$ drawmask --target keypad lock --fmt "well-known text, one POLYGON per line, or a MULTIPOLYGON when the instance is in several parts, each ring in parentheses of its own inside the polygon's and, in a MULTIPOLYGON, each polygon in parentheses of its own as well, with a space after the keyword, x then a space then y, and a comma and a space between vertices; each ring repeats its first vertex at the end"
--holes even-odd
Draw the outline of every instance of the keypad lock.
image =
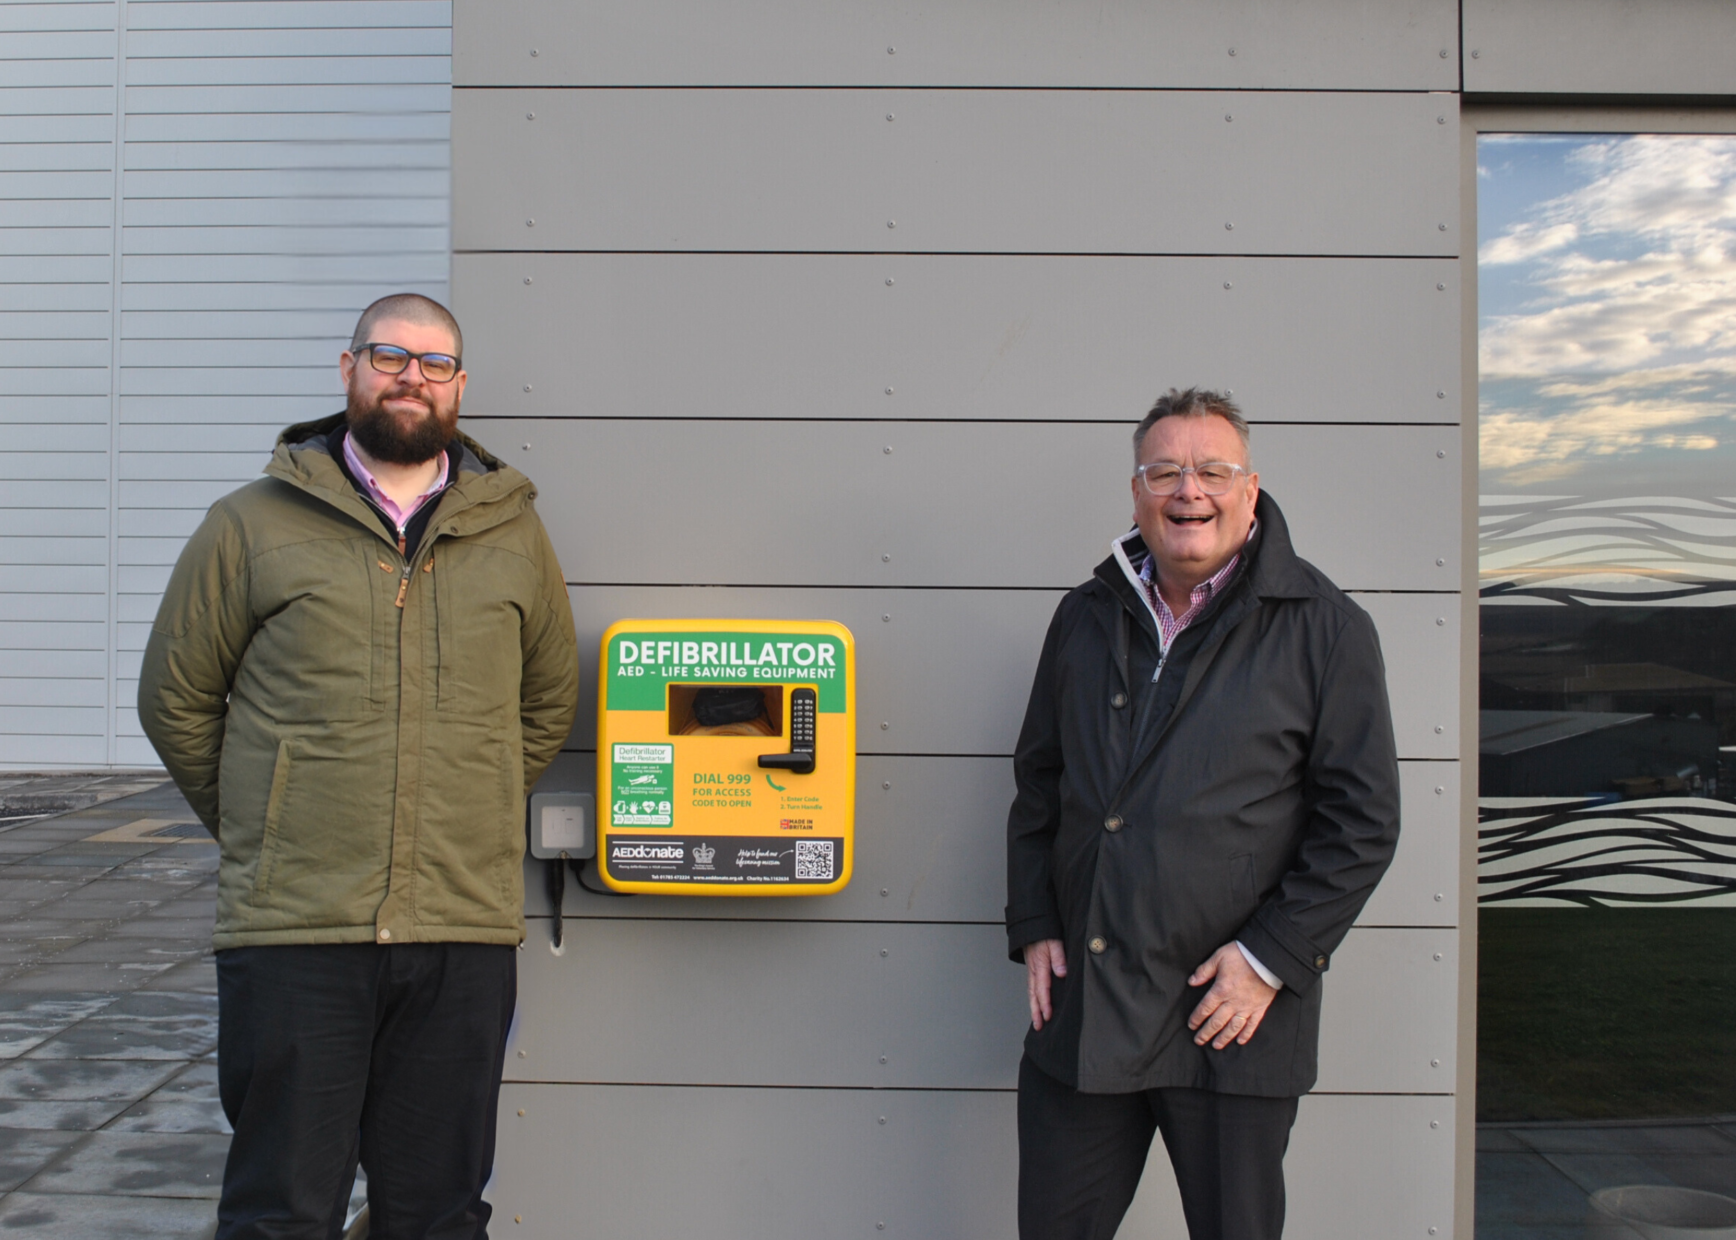
POLYGON ((789 753, 759 755, 758 764, 760 768, 785 769, 797 774, 811 774, 816 766, 816 735, 817 693, 813 688, 799 687, 791 691, 789 707, 790 749, 789 753))

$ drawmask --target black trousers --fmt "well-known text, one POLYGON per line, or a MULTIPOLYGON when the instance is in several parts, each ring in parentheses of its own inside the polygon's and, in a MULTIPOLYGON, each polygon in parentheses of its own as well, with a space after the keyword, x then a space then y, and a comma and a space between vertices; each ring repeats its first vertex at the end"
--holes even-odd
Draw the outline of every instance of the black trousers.
POLYGON ((1042 1072, 1026 1057, 1020 1067, 1018 1109, 1020 1163, 1018 1208, 1020 1240, 1111 1240, 1134 1197, 1155 1131, 1161 1130, 1175 1172, 1191 1240, 1280 1240, 1286 1210, 1282 1163, 1297 1110, 1297 1099, 1218 1094, 1198 1089, 1168 1088, 1118 1095, 1082 1094, 1042 1072))
POLYGON ((490 1208, 480 1196, 493 1168, 497 1108, 506 1039, 516 999, 516 949, 493 944, 251 946, 218 952, 219 1086, 223 1108, 234 1130, 219 1206, 217 1240, 338 1240, 358 1159, 367 1172, 372 1240, 486 1240, 490 1208))

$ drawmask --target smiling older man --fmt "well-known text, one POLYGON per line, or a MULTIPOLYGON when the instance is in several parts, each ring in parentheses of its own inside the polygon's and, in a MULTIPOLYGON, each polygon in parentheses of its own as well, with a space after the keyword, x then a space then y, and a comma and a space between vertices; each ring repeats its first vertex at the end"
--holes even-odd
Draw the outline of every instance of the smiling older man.
POLYGON ((1284 1222, 1283 1159, 1300 1096, 1314 1083, 1323 972, 1390 861, 1398 833, 1398 774, 1382 661, 1370 618, 1292 548, 1283 515, 1250 468, 1247 424, 1227 395, 1192 389, 1164 395, 1135 430, 1134 530, 1116 539, 1093 579, 1065 596, 1048 631, 1015 756, 1016 798, 1009 816, 1007 927, 1012 958, 1026 965, 1032 1024, 1019 1077, 1021 1240, 1109 1240, 1137 1190, 1153 1131, 1163 1131, 1193 1240, 1279 1240, 1284 1222))
POLYGON ((573 621, 560 568, 534 506, 531 482, 456 429, 465 382, 458 325, 441 305, 402 293, 369 306, 339 360, 347 411, 283 431, 263 477, 218 500, 186 546, 171 577, 146 649, 138 699, 142 725, 188 801, 221 845, 217 923, 220 1097, 234 1131, 218 1212, 218 1240, 325 1240, 340 1233, 358 1156, 367 1172, 372 1235, 416 1240, 486 1238, 489 1208, 480 1195, 491 1171, 502 1058, 515 1001, 516 947, 522 939, 523 794, 559 750, 575 715, 578 679, 573 621))

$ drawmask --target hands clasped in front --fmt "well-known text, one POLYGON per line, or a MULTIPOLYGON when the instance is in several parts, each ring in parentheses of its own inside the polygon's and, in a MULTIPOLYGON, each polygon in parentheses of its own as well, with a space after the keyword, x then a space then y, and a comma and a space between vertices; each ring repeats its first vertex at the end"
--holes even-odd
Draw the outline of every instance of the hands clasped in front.
MULTIPOLYGON (((1254 1035, 1277 992, 1253 970, 1234 941, 1216 950, 1188 979, 1189 986, 1212 985, 1191 1014, 1187 1025, 1195 1032, 1194 1043, 1222 1050, 1233 1042, 1244 1046, 1254 1035)), ((1024 948, 1032 1026, 1039 1031, 1052 1016, 1051 989, 1053 977, 1066 977, 1067 969, 1062 941, 1050 939, 1032 943, 1024 948)))

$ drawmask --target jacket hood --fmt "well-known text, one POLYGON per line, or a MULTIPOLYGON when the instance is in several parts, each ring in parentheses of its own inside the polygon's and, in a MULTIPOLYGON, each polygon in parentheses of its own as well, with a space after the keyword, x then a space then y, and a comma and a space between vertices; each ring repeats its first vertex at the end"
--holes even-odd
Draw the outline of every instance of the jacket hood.
MULTIPOLYGON (((516 516, 535 499, 536 490, 528 477, 499 459, 461 431, 456 438, 462 450, 456 479, 441 500, 436 519, 445 524, 456 524, 455 533, 468 534, 516 516)), ((279 434, 273 454, 263 472, 322 498, 370 525, 376 524, 367 507, 330 453, 329 434, 345 424, 345 414, 339 413, 321 419, 292 425, 279 434)))

